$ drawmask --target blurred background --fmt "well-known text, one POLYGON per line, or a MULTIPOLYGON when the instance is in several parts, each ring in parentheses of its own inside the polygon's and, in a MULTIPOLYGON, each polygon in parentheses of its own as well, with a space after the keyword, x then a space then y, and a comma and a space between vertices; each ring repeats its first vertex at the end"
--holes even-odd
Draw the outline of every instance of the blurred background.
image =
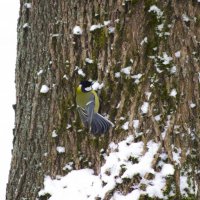
POLYGON ((12 130, 14 127, 14 111, 11 105, 15 104, 15 86, 14 82, 15 76, 16 47, 17 41, 17 23, 19 11, 19 0, 7 0, 5 1, 0 1, 0 199, 5 200, 6 186, 10 166, 12 143, 12 130))

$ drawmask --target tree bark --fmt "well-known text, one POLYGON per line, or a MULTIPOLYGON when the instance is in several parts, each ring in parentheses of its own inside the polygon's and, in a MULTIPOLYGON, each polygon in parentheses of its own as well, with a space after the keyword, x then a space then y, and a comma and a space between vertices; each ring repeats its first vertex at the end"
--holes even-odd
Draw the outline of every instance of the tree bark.
MULTIPOLYGON (((175 165, 175 174, 169 181, 168 185, 175 183, 175 199, 183 199, 180 192, 180 173, 187 173, 190 178, 198 186, 198 195, 188 194, 193 199, 200 199, 200 184, 199 169, 200 155, 198 151, 199 147, 200 127, 200 60, 200 4, 195 0, 191 1, 169 0, 165 1, 147 0, 134 0, 130 1, 114 0, 71 0, 59 1, 50 0, 46 1, 32 0, 31 8, 27 7, 25 0, 20 0, 20 14, 18 25, 18 38, 16 72, 16 111, 12 158, 9 180, 7 187, 7 200, 37 199, 39 190, 43 187, 43 181, 45 174, 53 177, 67 173, 63 168, 67 162, 73 161, 74 169, 79 169, 89 166, 98 173, 103 161, 100 151, 108 149, 108 144, 112 141, 118 142, 128 135, 133 135, 136 141, 142 141, 146 144, 150 140, 163 144, 151 165, 156 169, 161 152, 166 152, 168 156, 168 163, 175 165), (109 119, 115 123, 114 129, 102 137, 95 137, 89 134, 82 126, 76 110, 75 99, 75 89, 81 80, 90 78, 105 84, 99 94, 101 101, 101 108, 100 113, 109 115, 109 119), (102 24, 110 19, 109 25, 90 31, 90 27, 94 24, 102 24), (77 25, 83 29, 82 35, 73 35, 73 28, 77 25), (40 93, 41 85, 46 85, 51 89, 46 93, 40 93), (173 158, 173 152, 177 152, 181 150, 179 163, 173 158), (133 123, 135 119, 139 120, 139 128, 133 129, 133 123), (145 101, 148 106, 148 112, 141 112, 145 101), (65 152, 60 153, 56 150, 58 146, 65 147, 65 152), (124 130, 122 126, 127 120, 129 124, 128 130, 124 130), (161 10, 157 12, 150 9, 154 4, 161 10), (130 67, 130 75, 123 72, 125 67, 130 67), (78 69, 82 69, 85 74, 85 78, 80 75, 78 69), (93 59, 93 63, 86 63, 85 58, 93 59), (58 137, 52 137, 52 132, 57 133, 58 137), (120 71, 120 77, 115 76, 120 71), (115 27, 114 33, 110 30, 115 27)), ((129 191, 131 184, 121 186, 121 193, 129 191)), ((109 199, 111 194, 105 199, 109 199)))

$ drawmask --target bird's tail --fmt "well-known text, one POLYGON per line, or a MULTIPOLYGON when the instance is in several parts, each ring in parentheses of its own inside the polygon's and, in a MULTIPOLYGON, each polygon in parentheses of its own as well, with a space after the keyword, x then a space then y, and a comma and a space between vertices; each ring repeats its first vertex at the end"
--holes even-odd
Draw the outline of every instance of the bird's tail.
POLYGON ((90 130, 91 128, 91 133, 96 134, 102 134, 108 132, 111 127, 114 127, 114 124, 110 121, 101 115, 97 113, 94 113, 93 116, 91 125, 90 130))

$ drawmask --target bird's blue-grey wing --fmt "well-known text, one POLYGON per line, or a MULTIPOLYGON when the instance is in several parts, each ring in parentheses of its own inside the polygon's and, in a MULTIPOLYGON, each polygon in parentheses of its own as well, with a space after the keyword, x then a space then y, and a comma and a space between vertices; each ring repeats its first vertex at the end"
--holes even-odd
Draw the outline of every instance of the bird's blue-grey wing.
POLYGON ((94 113, 93 116, 91 127, 91 132, 94 134, 102 134, 108 132, 110 128, 114 126, 114 124, 112 122, 105 118, 101 115, 97 113, 94 113))
POLYGON ((87 129, 88 126, 88 119, 87 114, 85 110, 86 109, 81 108, 83 107, 77 106, 77 111, 78 109, 79 115, 80 117, 82 122, 87 129))
POLYGON ((90 132, 95 135, 99 134, 99 125, 97 121, 93 119, 92 121, 91 128, 90 132))
POLYGON ((86 128, 89 128, 91 133, 95 135, 103 134, 104 133, 108 132, 110 128, 114 126, 114 125, 112 122, 105 118, 101 115, 99 113, 95 113, 94 111, 95 103, 95 97, 92 93, 91 95, 88 102, 87 103, 85 109, 79 106, 77 107, 81 120, 86 128))
POLYGON ((86 105, 86 108, 85 108, 87 115, 87 119, 88 125, 91 129, 91 126, 93 118, 94 112, 95 102, 95 98, 94 94, 91 94, 89 100, 86 105))

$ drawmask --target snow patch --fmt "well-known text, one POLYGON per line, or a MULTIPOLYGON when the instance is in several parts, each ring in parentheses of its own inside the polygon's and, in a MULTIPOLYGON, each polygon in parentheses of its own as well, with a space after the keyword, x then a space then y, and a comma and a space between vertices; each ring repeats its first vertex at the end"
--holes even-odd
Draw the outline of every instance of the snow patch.
POLYGON ((176 89, 172 89, 170 93, 170 96, 175 97, 176 97, 177 93, 176 89))
POLYGON ((110 26, 109 28, 108 26, 108 33, 111 34, 115 32, 115 27, 110 26))
POLYGON ((154 117, 156 121, 160 121, 161 119, 161 115, 159 115, 161 114, 157 115, 154 117))
POLYGON ((23 29, 28 28, 30 27, 28 23, 26 23, 23 25, 23 29))
POLYGON ((174 59, 172 57, 168 56, 166 52, 163 52, 163 57, 160 57, 163 62, 164 66, 165 65, 171 64, 169 63, 174 59))
POLYGON ((181 157, 180 153, 181 153, 180 149, 178 152, 172 152, 173 160, 174 160, 176 164, 180 164, 181 157))
POLYGON ((188 22, 190 21, 190 18, 185 14, 183 14, 182 17, 183 21, 188 22))
POLYGON ((66 74, 63 76, 63 80, 64 79, 68 80, 68 78, 66 74))
POLYGON ((128 130, 128 128, 129 122, 125 122, 122 126, 122 129, 127 130, 128 130))
MULTIPOLYGON (((133 125, 134 129, 137 129, 139 126, 139 120, 133 120, 133 125)), ((126 122, 122 125, 122 129, 127 130, 128 130, 129 122, 128 121, 126 122)))
POLYGON ((69 170, 69 171, 73 170, 73 164, 75 163, 72 162, 70 162, 64 166, 63 169, 64 170, 69 170))
POLYGON ((133 126, 135 129, 139 128, 139 120, 133 120, 133 126))
POLYGON ((75 170, 70 172, 59 180, 52 180, 51 177, 47 176, 45 177, 44 182, 44 188, 46 189, 39 191, 39 196, 43 196, 46 194, 50 194, 51 196, 50 200, 66 200, 66 198, 83 200, 90 199, 92 200, 92 198, 87 198, 89 197, 96 192, 101 185, 101 183, 98 177, 94 175, 94 171, 90 169, 82 169, 80 170, 75 170))
POLYGON ((65 151, 65 147, 59 146, 57 146, 56 149, 58 153, 64 153, 65 151))
POLYGON ((109 19, 108 21, 104 21, 104 25, 106 26, 110 24, 111 22, 109 19))
POLYGON ((177 70, 176 67, 177 66, 172 66, 170 69, 170 73, 173 74, 175 74, 177 70))
POLYGON ((185 188, 186 190, 189 186, 187 181, 187 177, 185 176, 180 176, 180 188, 181 194, 186 195, 187 195, 185 188))
POLYGON ((83 32, 81 28, 81 27, 76 25, 73 29, 73 34, 76 35, 82 35, 82 31, 83 32))
POLYGON ((180 58, 181 54, 181 53, 182 52, 179 51, 175 52, 175 56, 176 58, 180 58))
POLYGON ((102 24, 99 24, 95 25, 91 25, 90 30, 92 32, 96 30, 97 29, 99 29, 103 27, 103 25, 102 24))
POLYGON ((161 18, 163 16, 163 12, 155 5, 152 5, 148 11, 148 12, 152 12, 156 14, 158 18, 161 18))
POLYGON ((94 90, 98 90, 103 88, 104 87, 104 83, 101 83, 101 84, 97 81, 93 83, 92 86, 93 91, 94 90))
POLYGON ((78 69, 78 74, 83 77, 87 76, 86 75, 83 71, 82 69, 78 69))
POLYGON ((173 175, 174 173, 174 169, 173 165, 169 164, 164 164, 162 167, 161 173, 163 177, 166 176, 173 175))
POLYGON ((61 36, 61 34, 57 33, 53 34, 51 34, 51 37, 55 37, 53 38, 61 36))
POLYGON ((30 9, 32 6, 32 4, 30 3, 25 3, 24 6, 25 8, 30 9))
POLYGON ((157 30, 161 32, 162 30, 163 32, 164 24, 161 24, 157 26, 157 30))
POLYGON ((141 47, 144 43, 147 43, 148 42, 148 38, 146 36, 140 43, 141 47))
POLYGON ((196 107, 196 104, 195 103, 191 103, 190 106, 190 108, 192 108, 196 107))
POLYGON ((55 129, 54 131, 53 129, 52 136, 54 138, 58 136, 55 129))
POLYGON ((72 127, 72 125, 71 124, 67 124, 66 129, 68 129, 72 127))
POLYGON ((42 68, 38 73, 37 71, 37 74, 38 76, 42 74, 43 72, 42 68))
POLYGON ((141 194, 143 194, 143 192, 137 189, 135 190, 134 190, 126 195, 124 195, 118 192, 117 193, 116 191, 111 199, 112 200, 139 200, 141 194))
POLYGON ((89 58, 85 58, 85 62, 91 64, 95 63, 94 62, 93 60, 89 58))
POLYGON ((120 72, 116 72, 115 74, 115 78, 119 78, 121 76, 120 72))
POLYGON ((128 66, 128 67, 123 68, 122 67, 121 72, 127 75, 130 75, 131 67, 132 66, 128 66))
MULTIPOLYGON (((160 147, 160 143, 156 143, 150 140, 145 148, 143 142, 134 142, 134 136, 130 135, 122 141, 117 144, 113 142, 109 144, 109 154, 104 154, 105 164, 100 168, 100 172, 98 175, 94 175, 94 171, 91 169, 87 169, 73 170, 73 162, 67 163, 62 169, 71 171, 63 177, 58 177, 54 180, 47 175, 44 180, 44 189, 39 191, 39 196, 43 196, 47 194, 51 194, 50 200, 66 200, 66 198, 70 197, 70 199, 93 200, 98 198, 100 199, 104 199, 106 194, 114 189, 117 184, 121 184, 129 178, 132 179, 136 175, 141 177, 141 182, 133 186, 133 191, 125 195, 120 193, 117 191, 109 198, 112 200, 139 200, 142 194, 154 198, 159 198, 164 199, 164 194, 163 193, 166 187, 166 177, 174 174, 174 167, 170 164, 163 163, 160 167, 162 168, 157 173, 152 167, 152 163, 160 147), (154 175, 154 179, 146 179, 145 176, 150 173, 154 175), (146 185, 146 190, 141 189, 142 184, 146 185)), ((185 181, 184 181, 181 188, 183 189, 187 186, 185 181)))
POLYGON ((140 78, 144 75, 140 73, 132 76, 130 77, 134 79, 135 79, 134 83, 139 84, 140 80, 140 78))
POLYGON ((141 106, 141 110, 143 114, 147 113, 148 112, 149 104, 148 102, 143 102, 143 105, 141 106))
POLYGON ((40 93, 47 93, 49 91, 49 87, 46 85, 42 85, 41 90, 40 88, 40 93))

